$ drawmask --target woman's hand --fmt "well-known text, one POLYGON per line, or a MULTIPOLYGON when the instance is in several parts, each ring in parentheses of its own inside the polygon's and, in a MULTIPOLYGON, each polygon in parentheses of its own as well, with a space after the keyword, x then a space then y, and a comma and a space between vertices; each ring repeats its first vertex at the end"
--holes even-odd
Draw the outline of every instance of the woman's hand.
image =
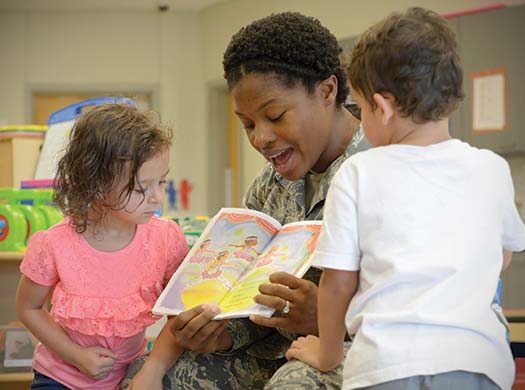
POLYGON ((254 298, 255 302, 264 305, 274 308, 280 315, 275 315, 271 318, 266 318, 255 315, 250 316, 250 320, 259 325, 276 328, 281 328, 304 335, 318 335, 317 316, 317 295, 318 287, 312 282, 298 278, 288 273, 282 272, 277 272, 270 276, 270 283, 259 285, 260 294, 254 298), (288 305, 289 310, 288 313, 283 313, 283 309, 288 305))
POLYGON ((220 311, 217 306, 205 305, 200 305, 184 312, 171 319, 170 329, 177 342, 182 348, 202 353, 208 353, 230 349, 233 345, 233 341, 229 333, 226 329, 229 320, 212 320, 220 311))

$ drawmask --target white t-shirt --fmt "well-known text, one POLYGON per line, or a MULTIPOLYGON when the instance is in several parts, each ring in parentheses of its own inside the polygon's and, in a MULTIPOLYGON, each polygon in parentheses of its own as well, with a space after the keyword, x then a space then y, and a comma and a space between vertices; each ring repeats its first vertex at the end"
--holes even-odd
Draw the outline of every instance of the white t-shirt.
POLYGON ((332 180, 325 205, 323 228, 312 262, 316 267, 354 271, 360 270, 359 286, 346 314, 345 323, 349 334, 355 334, 352 346, 345 362, 343 389, 352 389, 418 375, 431 375, 458 370, 483 373, 504 389, 510 389, 514 378, 514 363, 505 336, 505 328, 497 318, 491 307, 503 261, 502 250, 519 251, 525 249, 525 228, 514 203, 514 191, 509 168, 504 159, 487 150, 481 150, 455 139, 429 146, 393 145, 376 148, 354 155, 343 164, 332 180))

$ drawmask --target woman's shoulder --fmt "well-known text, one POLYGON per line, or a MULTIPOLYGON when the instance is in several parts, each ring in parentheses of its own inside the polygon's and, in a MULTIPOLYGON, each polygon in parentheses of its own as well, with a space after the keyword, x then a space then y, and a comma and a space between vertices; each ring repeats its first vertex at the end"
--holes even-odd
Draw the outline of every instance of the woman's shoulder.
POLYGON ((255 178, 252 182, 245 194, 245 203, 249 208, 249 203, 255 200, 259 201, 266 198, 273 188, 277 185, 279 178, 278 174, 274 171, 270 163, 267 163, 255 178))

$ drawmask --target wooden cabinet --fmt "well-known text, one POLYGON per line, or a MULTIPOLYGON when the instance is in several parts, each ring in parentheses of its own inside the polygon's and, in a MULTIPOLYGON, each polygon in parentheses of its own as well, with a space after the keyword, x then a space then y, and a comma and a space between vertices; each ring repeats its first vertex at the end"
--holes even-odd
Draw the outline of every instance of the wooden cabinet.
MULTIPOLYGON (((13 252, 0 252, 0 324, 6 324, 17 319, 15 307, 15 300, 16 290, 20 276, 18 268, 23 257, 23 253, 13 252)), ((7 390, 29 389, 29 385, 33 378, 32 372, 15 372, 5 373, 0 370, 0 388, 7 390)))
POLYGON ((21 275, 19 269, 20 263, 23 257, 23 253, 13 252, 0 252, 0 324, 4 325, 17 319, 15 307, 15 297, 18 284, 21 275))

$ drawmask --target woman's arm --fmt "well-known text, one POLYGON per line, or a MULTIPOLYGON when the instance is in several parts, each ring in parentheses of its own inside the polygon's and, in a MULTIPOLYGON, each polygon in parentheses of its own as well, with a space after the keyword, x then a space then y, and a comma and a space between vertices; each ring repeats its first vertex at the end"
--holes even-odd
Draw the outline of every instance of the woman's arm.
POLYGON ((94 379, 101 379, 107 376, 112 370, 115 356, 112 351, 101 347, 94 347, 84 348, 73 342, 64 331, 54 320, 48 312, 43 308, 47 298, 51 291, 51 287, 38 284, 23 275, 19 284, 16 297, 16 305, 17 315, 23 323, 36 338, 68 363, 78 368, 81 372, 94 379))

